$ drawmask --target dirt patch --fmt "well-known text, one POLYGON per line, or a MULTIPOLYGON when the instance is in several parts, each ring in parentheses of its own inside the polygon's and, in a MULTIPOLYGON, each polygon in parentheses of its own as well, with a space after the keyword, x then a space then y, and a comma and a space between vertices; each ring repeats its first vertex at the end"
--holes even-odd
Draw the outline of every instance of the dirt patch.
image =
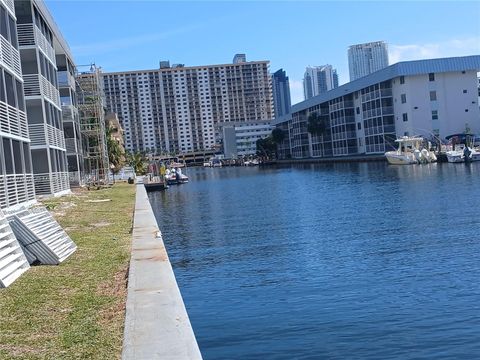
POLYGON ((126 302, 127 290, 128 274, 129 264, 115 274, 113 279, 102 283, 98 287, 96 292, 104 296, 114 297, 117 301, 112 302, 109 307, 102 309, 99 314, 99 322, 105 325, 112 321, 114 318, 119 316, 124 317, 126 302))
POLYGON ((109 226, 112 224, 108 222, 99 222, 97 223, 93 223, 89 225, 95 227, 97 228, 100 227, 104 227, 109 226))

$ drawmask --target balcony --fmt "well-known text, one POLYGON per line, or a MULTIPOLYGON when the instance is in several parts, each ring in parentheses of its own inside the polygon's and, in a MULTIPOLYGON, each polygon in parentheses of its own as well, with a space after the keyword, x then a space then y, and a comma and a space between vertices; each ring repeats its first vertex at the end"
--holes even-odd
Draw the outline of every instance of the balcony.
POLYGON ((38 195, 49 195, 58 193, 69 189, 69 177, 68 172, 51 172, 53 173, 48 173, 34 174, 35 193, 38 195))
POLYGON ((33 24, 17 24, 18 38, 19 46, 33 46, 37 45, 53 64, 56 64, 54 47, 53 48, 37 26, 33 24))
POLYGON ((3 132, 18 136, 24 138, 29 139, 27 120, 25 112, 22 111, 5 103, 0 101, 0 130, 3 132))
POLYGON ((63 121, 74 121, 78 122, 78 116, 75 116, 78 114, 78 110, 72 105, 62 105, 62 117, 63 121))
POLYGON ((0 207, 3 209, 35 199, 35 195, 33 181, 33 174, 13 174, 9 175, 0 175, 0 207))
POLYGON ((9 9, 13 16, 15 14, 14 1, 15 0, 1 0, 2 3, 6 5, 5 6, 9 9))
POLYGON ((26 97, 33 96, 44 96, 60 108, 60 97, 58 89, 56 89, 54 85, 49 82, 45 77, 40 74, 30 74, 28 75, 23 75, 24 83, 24 92, 26 97))
POLYGON ((59 87, 66 87, 75 88, 76 86, 74 77, 67 71, 59 71, 57 72, 58 78, 59 87))
POLYGON ((17 75, 22 78, 20 56, 19 51, 12 46, 3 36, 0 36, 0 60, 10 69, 17 75))
POLYGON ((60 130, 48 124, 42 123, 44 124, 33 124, 29 125, 29 130, 31 142, 31 147, 38 146, 50 146, 65 150, 65 141, 63 131, 60 130))
POLYGON ((69 139, 65 139, 66 149, 67 155, 81 153, 81 148, 78 139, 70 138, 69 139))

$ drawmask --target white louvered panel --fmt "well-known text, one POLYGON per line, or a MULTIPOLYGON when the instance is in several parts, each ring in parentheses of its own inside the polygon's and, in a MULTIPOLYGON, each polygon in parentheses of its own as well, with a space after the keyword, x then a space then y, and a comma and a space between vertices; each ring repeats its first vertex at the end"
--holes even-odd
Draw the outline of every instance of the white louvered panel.
POLYGON ((0 287, 7 287, 12 283, 22 274, 29 269, 29 264, 16 238, 15 237, 9 224, 3 213, 0 210, 0 287))
POLYGON ((35 39, 33 27, 33 24, 17 24, 17 30, 19 46, 21 47, 24 46, 31 46, 35 45, 35 39))
POLYGON ((1 131, 8 133, 10 133, 10 127, 8 114, 7 105, 6 103, 0 101, 0 127, 1 131))
POLYGON ((7 105, 8 113, 8 118, 10 126, 10 133, 17 136, 21 136, 22 134, 21 132, 20 121, 17 110, 14 106, 7 105))
POLYGON ((7 207, 7 200, 6 181, 5 176, 1 175, 3 176, 0 176, 0 208, 3 209, 7 207))
POLYGON ((32 124, 30 125, 29 126, 29 134, 31 142, 31 146, 38 146, 45 145, 47 144, 46 137, 46 131, 45 124, 32 124))
POLYGON ((25 96, 38 96, 42 95, 42 93, 40 87, 40 75, 36 74, 31 74, 29 75, 23 75, 24 83, 24 90, 25 96))
POLYGON ((50 214, 44 207, 39 207, 23 211, 14 215, 14 219, 12 228, 15 234, 21 234, 20 240, 23 246, 39 261, 44 264, 58 264, 62 262, 76 250, 76 246, 70 238, 50 214))

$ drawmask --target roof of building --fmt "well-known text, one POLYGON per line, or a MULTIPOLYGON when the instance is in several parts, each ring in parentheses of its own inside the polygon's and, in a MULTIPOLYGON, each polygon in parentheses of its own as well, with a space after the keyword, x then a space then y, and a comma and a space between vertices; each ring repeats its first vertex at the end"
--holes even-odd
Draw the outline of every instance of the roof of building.
MULTIPOLYGON (((438 73, 458 71, 480 70, 480 55, 474 55, 470 56, 433 59, 399 62, 377 71, 364 77, 355 80, 299 103, 292 105, 291 113, 297 112, 339 97, 362 89, 369 86, 401 76, 411 76, 432 73, 438 73)), ((279 123, 289 120, 289 115, 281 118, 276 119, 275 123, 279 123)))

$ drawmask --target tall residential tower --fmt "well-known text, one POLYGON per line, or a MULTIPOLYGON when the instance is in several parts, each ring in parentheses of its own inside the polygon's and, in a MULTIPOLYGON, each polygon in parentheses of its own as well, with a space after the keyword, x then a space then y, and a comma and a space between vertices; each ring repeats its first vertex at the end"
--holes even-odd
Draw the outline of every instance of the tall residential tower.
POLYGON ((125 135, 125 148, 130 151, 143 151, 156 154, 177 154, 208 150, 218 146, 222 134, 217 124, 228 122, 241 122, 261 120, 271 120, 273 116, 273 104, 271 80, 268 69, 268 61, 242 62, 232 64, 210 65, 188 67, 182 66, 167 67, 166 61, 161 69, 110 73, 104 73, 103 77, 107 112, 117 113, 125 135))
POLYGON ((307 67, 305 72, 303 81, 304 91, 304 99, 306 100, 310 98, 321 94, 338 87, 338 78, 337 71, 332 66, 327 64, 328 65, 319 66, 307 67))
POLYGON ((385 42, 381 41, 374 42, 354 45, 350 46, 348 50, 348 56, 350 81, 352 81, 370 74, 386 67, 389 65, 387 45, 385 42))
POLYGON ((272 85, 274 105, 275 115, 276 118, 283 116, 290 113, 291 102, 289 80, 288 76, 286 76, 286 72, 282 69, 280 69, 272 74, 272 85))

